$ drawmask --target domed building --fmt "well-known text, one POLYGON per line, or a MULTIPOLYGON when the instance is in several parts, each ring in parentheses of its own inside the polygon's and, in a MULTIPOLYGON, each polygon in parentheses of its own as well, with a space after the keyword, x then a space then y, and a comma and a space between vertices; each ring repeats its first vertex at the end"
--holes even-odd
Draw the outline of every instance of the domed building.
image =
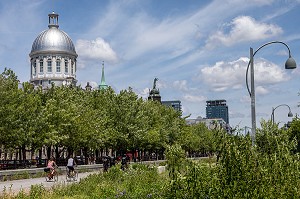
POLYGON ((41 85, 44 89, 50 85, 53 84, 57 86, 66 85, 76 85, 76 60, 78 56, 75 50, 74 45, 70 37, 63 31, 59 29, 58 20, 59 15, 53 12, 54 13, 49 14, 49 29, 45 30, 39 34, 32 44, 32 48, 30 54, 31 69, 30 82, 37 86, 41 85))

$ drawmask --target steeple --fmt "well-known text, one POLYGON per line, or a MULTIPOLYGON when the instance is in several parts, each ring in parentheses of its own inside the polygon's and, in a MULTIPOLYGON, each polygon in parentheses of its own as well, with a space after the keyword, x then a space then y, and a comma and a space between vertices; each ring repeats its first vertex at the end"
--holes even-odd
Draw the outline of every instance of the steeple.
POLYGON ((105 82, 104 67, 104 60, 102 63, 102 71, 101 82, 99 86, 99 89, 107 89, 108 86, 105 82))

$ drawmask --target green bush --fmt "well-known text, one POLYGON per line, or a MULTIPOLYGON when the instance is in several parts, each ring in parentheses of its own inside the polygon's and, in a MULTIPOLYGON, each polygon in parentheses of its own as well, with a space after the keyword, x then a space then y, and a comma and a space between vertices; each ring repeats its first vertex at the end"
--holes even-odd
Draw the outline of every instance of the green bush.
POLYGON ((159 175, 157 171, 157 168, 142 164, 132 164, 126 171, 122 171, 118 165, 109 169, 108 172, 89 175, 88 177, 83 179, 78 183, 71 184, 67 186, 64 185, 56 186, 53 190, 46 192, 40 187, 35 187, 28 197, 29 198, 37 198, 41 197, 50 198, 95 198, 99 199, 104 198, 137 198, 135 199, 144 198, 161 198, 162 193, 166 183, 167 183, 167 177, 159 175))
POLYGON ((258 132, 258 144, 252 147, 252 142, 249 136, 244 137, 240 136, 224 134, 220 134, 219 151, 219 160, 215 166, 211 167, 206 164, 199 162, 190 162, 186 167, 185 172, 178 172, 170 182, 165 193, 165 198, 258 198, 300 198, 300 172, 299 155, 291 152, 295 145, 293 141, 289 140, 286 132, 274 131, 270 131, 268 124, 262 123, 263 129, 258 132), (264 138, 264 144, 259 144, 262 140, 260 138, 264 138))
POLYGON ((128 169, 124 171, 120 170, 120 165, 110 168, 108 172, 90 175, 76 184, 72 184, 68 186, 58 186, 49 192, 47 192, 41 187, 33 187, 29 194, 20 193, 19 198, 101 198, 165 198, 169 199, 178 198, 190 199, 199 198, 209 199, 222 198, 250 199, 263 198, 279 198, 283 199, 300 198, 300 156, 294 149, 296 145, 294 140, 289 137, 287 132, 277 128, 272 124, 267 123, 262 123, 262 129, 257 131, 257 140, 255 145, 252 145, 252 139, 248 136, 230 135, 223 131, 218 132, 218 162, 215 158, 197 161, 190 161, 185 158, 185 154, 180 145, 173 145, 168 147, 166 151, 167 165, 169 176, 164 174, 158 174, 156 167, 143 164, 135 164, 129 165, 128 169))

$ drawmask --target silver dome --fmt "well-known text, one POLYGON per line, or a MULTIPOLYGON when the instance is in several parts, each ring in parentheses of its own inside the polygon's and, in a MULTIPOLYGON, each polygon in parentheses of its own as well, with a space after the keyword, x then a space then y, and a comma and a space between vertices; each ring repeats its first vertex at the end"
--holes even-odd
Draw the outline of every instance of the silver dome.
POLYGON ((72 41, 68 35, 63 31, 54 26, 52 26, 48 28, 50 29, 44 31, 39 34, 33 43, 31 53, 29 54, 36 54, 36 53, 52 51, 59 52, 69 53, 74 55, 77 56, 74 45, 72 41))

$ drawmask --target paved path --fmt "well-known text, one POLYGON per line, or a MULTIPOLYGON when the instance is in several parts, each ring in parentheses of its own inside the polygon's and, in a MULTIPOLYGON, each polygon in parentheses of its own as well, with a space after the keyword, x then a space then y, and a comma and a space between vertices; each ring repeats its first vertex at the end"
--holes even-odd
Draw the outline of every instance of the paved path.
POLYGON ((0 182, 0 195, 2 195, 4 190, 6 190, 6 194, 7 193, 17 194, 19 191, 23 190, 27 193, 30 189, 31 185, 42 185, 46 188, 49 188, 55 185, 62 184, 78 183, 80 180, 81 179, 86 177, 91 174, 100 172, 93 172, 79 173, 78 176, 78 180, 74 182, 74 181, 69 182, 67 181, 66 180, 66 175, 62 175, 58 176, 58 181, 56 182, 47 182, 45 179, 45 177, 39 178, 24 179, 20 180, 6 181, 0 182))

